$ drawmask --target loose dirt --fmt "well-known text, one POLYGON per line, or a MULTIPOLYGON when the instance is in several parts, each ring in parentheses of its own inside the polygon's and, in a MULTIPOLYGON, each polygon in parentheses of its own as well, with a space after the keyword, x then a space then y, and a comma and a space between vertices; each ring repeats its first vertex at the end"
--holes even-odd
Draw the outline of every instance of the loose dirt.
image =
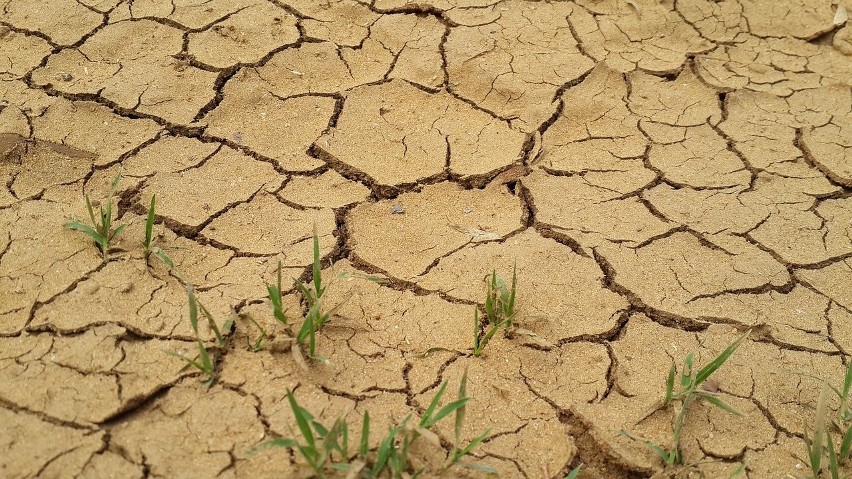
MULTIPOLYGON (((491 430, 470 460, 510 478, 560 477, 583 463, 581 478, 727 477, 744 463, 743 478, 803 478, 808 472, 802 425, 812 424, 820 377, 839 387, 852 349, 852 28, 836 11, 852 11, 851 0, 575 0, 328 0, 0 0, 0 417, 0 477, 292 478, 304 473, 297 456, 279 448, 248 456, 247 450, 267 439, 292 435, 294 422, 285 394, 293 389, 301 404, 328 423, 345 414, 356 432, 366 410, 379 434, 409 413, 421 413, 444 380, 453 392, 466 370, 470 397, 463 437, 491 430), (330 359, 303 370, 284 345, 253 352, 245 346, 264 329, 281 340, 265 291, 281 262, 283 278, 309 279, 315 230, 326 275, 354 272, 329 286, 329 304, 343 304, 318 337, 318 353, 330 359), (699 400, 688 413, 680 446, 687 466, 665 469, 652 451, 619 430, 668 446, 672 435, 673 409, 657 409, 669 367, 693 350, 702 365, 749 328, 753 333, 708 384, 744 415, 737 418, 699 400), (146 263, 142 244, 148 203, 157 196, 155 238, 218 322, 236 321, 225 346, 215 346, 213 332, 201 329, 217 365, 218 379, 209 389, 169 351, 195 355, 185 286, 155 258, 146 263), (493 338, 481 358, 472 356, 473 309, 485 299, 484 277, 494 269, 507 281, 517 265, 519 330, 493 338), (106 264, 87 236, 62 227, 70 218, 87 219, 84 194, 102 202, 118 171, 117 222, 126 226, 106 264)), ((441 465, 454 437, 452 420, 436 427, 442 445, 427 443, 413 453, 418 465, 441 465)), ((291 317, 305 312, 294 289, 283 298, 291 317)))

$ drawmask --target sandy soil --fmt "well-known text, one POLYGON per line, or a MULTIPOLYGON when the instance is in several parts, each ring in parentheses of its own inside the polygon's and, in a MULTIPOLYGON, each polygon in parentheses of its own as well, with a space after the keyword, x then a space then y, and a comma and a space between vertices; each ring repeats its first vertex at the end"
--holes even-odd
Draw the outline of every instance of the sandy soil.
MULTIPOLYGON (((421 412, 444 379, 454 388, 466 368, 470 378, 466 438, 490 428, 490 435, 472 460, 495 468, 506 478, 562 477, 573 466, 585 464, 584 478, 724 477, 745 463, 744 478, 799 478, 808 475, 801 429, 813 416, 820 377, 839 385, 852 344, 852 25, 834 21, 839 8, 852 11, 851 0, 579 0, 574 2, 503 0, 0 0, 0 306, 0 477, 288 478, 299 472, 297 456, 275 449, 246 458, 244 452, 265 439, 289 435, 293 422, 285 397, 288 388, 325 421, 369 411, 380 431, 409 412, 421 412), (246 338, 258 335, 247 314, 280 338, 265 292, 280 259, 286 277, 310 278, 312 225, 317 225, 324 268, 385 276, 381 284, 350 278, 334 283, 327 294, 344 305, 319 338, 319 353, 331 359, 303 371, 286 351, 247 351, 246 338), (672 435, 672 409, 647 413, 662 395, 668 366, 693 350, 706 362, 749 327, 753 335, 716 375, 714 384, 744 416, 730 416, 699 401, 688 414, 681 448, 692 468, 664 470, 650 449, 617 433, 622 428, 665 445, 672 435), (157 194, 156 238, 219 321, 237 318, 226 347, 217 347, 205 331, 220 377, 210 389, 163 349, 194 354, 184 286, 156 260, 147 271, 142 244, 148 201, 157 194), (531 333, 493 339, 481 358, 471 356, 472 306, 484 300, 483 276, 495 268, 506 278, 517 262, 520 326, 531 333), (83 194, 102 200, 119 168, 118 222, 127 225, 106 265, 87 236, 62 227, 69 219, 87 217, 83 194)), ((285 299, 293 315, 305 308, 291 289, 285 299)), ((435 448, 422 456, 440 461, 446 452, 435 448)), ((437 428, 448 447, 452 425, 437 428)))

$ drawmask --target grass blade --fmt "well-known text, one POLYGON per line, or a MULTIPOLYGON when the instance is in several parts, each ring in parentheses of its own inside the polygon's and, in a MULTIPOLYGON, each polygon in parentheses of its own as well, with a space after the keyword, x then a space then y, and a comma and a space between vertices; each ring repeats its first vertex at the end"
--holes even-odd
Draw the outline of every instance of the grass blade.
POLYGON ((201 360, 201 364, 203 365, 203 370, 206 374, 212 378, 213 372, 213 365, 211 360, 205 347, 203 342, 199 338, 195 341, 197 341, 199 352, 199 356, 201 360))
POLYGON ((425 424, 431 421, 432 415, 437 407, 437 406, 447 387, 448 383, 447 380, 443 383, 425 411, 423 416, 420 422, 420 427, 427 427, 425 424))
POLYGON ((674 362, 672 362, 666 381, 666 392, 664 400, 664 405, 666 405, 672 400, 674 392, 674 383, 676 372, 676 367, 674 362))
POLYGON ((264 450, 275 447, 276 448, 291 448, 297 446, 297 442, 293 439, 281 438, 277 438, 275 439, 268 440, 257 445, 246 451, 245 456, 250 457, 255 454, 264 450))
POLYGON ((442 408, 432 417, 427 421, 421 421, 421 427, 427 428, 427 429, 431 427, 449 414, 463 407, 469 400, 469 398, 462 398, 451 402, 442 408))
POLYGON ((197 337, 198 334, 198 309, 197 300, 195 296, 193 288, 191 285, 187 284, 187 288, 189 303, 189 314, 190 318, 191 326, 197 337))
POLYGON ((91 237, 94 241, 100 245, 104 243, 105 238, 102 237, 96 230, 89 226, 78 221, 74 220, 65 224, 65 227, 74 230, 81 231, 91 237))
POLYGON ((314 287, 317 301, 320 298, 323 292, 322 288, 320 254, 319 242, 316 225, 314 222, 313 231, 313 264, 312 268, 314 287))
POLYGON ((711 394, 702 393, 700 396, 718 408, 730 414, 742 417, 743 414, 726 403, 716 396, 711 394))
POLYGON ((846 460, 849 456, 850 452, 850 447, 852 447, 852 427, 849 427, 843 435, 841 443, 840 454, 840 461, 846 460))
POLYGON ((488 429, 473 439, 463 448, 458 450, 455 455, 457 460, 464 456, 468 454, 476 447, 486 439, 490 434, 490 429, 488 429))
POLYGON ((580 471, 582 466, 578 466, 571 471, 569 473, 565 478, 566 479, 576 479, 580 471))
MULTIPOLYGON (((456 414, 454 428, 455 440, 455 444, 458 445, 460 441, 462 431, 466 412, 466 404, 464 404, 456 410, 456 414)), ((459 387, 457 398, 462 399, 467 399, 466 388, 468 371, 465 369, 462 376, 459 387)))
POLYGON ((288 401, 292 410, 299 429, 307 443, 314 450, 316 446, 316 442, 309 423, 312 418, 308 412, 300 406, 297 403, 292 391, 288 390, 287 395, 288 401))
POLYGON ((366 457, 369 451, 369 442, 370 420, 369 412, 368 411, 364 413, 361 435, 360 440, 359 454, 362 458, 366 457))
POLYGON ((149 254, 151 250, 151 246, 153 238, 153 228, 155 216, 155 209, 156 195, 152 195, 150 203, 146 222, 145 233, 145 250, 146 254, 149 254))
POLYGON ((830 434, 826 434, 827 445, 829 461, 829 468, 831 475, 832 479, 839 479, 839 468, 837 455, 835 451, 833 441, 830 434))
POLYGON ((720 367, 724 364, 731 355, 751 333, 751 330, 748 330, 736 340, 732 343, 713 360, 696 373, 694 385, 699 385, 701 384, 720 367))
POLYGON ((96 219, 94 213, 92 204, 90 199, 87 194, 85 196, 86 204, 92 225, 99 229, 99 223, 96 219))

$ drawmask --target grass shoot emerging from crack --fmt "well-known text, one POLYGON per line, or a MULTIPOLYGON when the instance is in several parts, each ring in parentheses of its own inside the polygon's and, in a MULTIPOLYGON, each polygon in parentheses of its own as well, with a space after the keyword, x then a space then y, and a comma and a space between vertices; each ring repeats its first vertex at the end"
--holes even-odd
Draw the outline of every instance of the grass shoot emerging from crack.
POLYGON ((215 366, 204 342, 199 336, 198 322, 199 318, 199 311, 205 317, 211 330, 213 331, 219 345, 223 347, 226 343, 225 337, 221 334, 223 329, 226 333, 230 330, 232 325, 230 321, 226 321, 221 330, 210 312, 196 297, 194 289, 191 285, 187 284, 187 292, 189 304, 189 312, 190 322, 198 348, 198 354, 196 358, 190 358, 176 352, 165 350, 166 353, 179 358, 183 360, 186 364, 183 369, 193 367, 202 373, 206 378, 204 384, 210 386, 215 380, 215 366))
POLYGON ((439 408, 438 407, 449 383, 444 382, 435 395, 419 421, 413 423, 413 415, 409 414, 387 431, 374 452, 370 447, 370 412, 364 412, 357 449, 349 442, 350 428, 345 418, 338 418, 329 428, 318 421, 310 412, 299 404, 291 390, 287 394, 287 399, 294 416, 301 440, 293 438, 280 438, 266 441, 251 449, 247 454, 251 455, 271 447, 293 448, 300 455, 316 477, 323 479, 336 471, 346 473, 348 478, 376 479, 381 477, 398 478, 416 477, 427 471, 415 469, 408 457, 413 444, 422 438, 440 447, 440 439, 431 429, 440 421, 451 414, 455 414, 455 443, 442 468, 437 473, 442 473, 456 465, 493 474, 494 470, 486 466, 465 463, 462 459, 483 441, 488 435, 488 430, 464 445, 460 439, 464 421, 465 408, 469 398, 466 394, 467 373, 462 376, 457 399, 439 408))
POLYGON ((675 420, 671 442, 668 446, 659 445, 649 440, 638 438, 625 431, 620 431, 623 435, 643 443, 657 454, 667 466, 684 464, 680 449, 680 439, 687 412, 691 404, 698 399, 702 399, 725 412, 739 416, 743 415, 726 403, 719 397, 718 393, 702 388, 706 380, 722 366, 750 334, 749 330, 733 342, 715 358, 705 366, 697 370, 693 364, 693 353, 689 353, 685 358, 679 376, 674 361, 667 376, 665 396, 659 407, 665 407, 676 401, 679 403, 675 420))
POLYGON ((852 412, 849 405, 849 395, 852 388, 852 361, 847 366, 842 389, 838 390, 830 385, 827 381, 823 380, 815 412, 814 427, 813 431, 809 434, 807 426, 804 427, 804 439, 813 479, 819 479, 829 477, 833 479, 840 479, 840 466, 848 462, 852 448, 852 412), (832 412, 828 405, 828 399, 830 391, 837 395, 840 403, 835 415, 828 415, 832 412), (832 432, 840 437, 839 449, 835 447, 832 432))
POLYGON ((74 230, 81 231, 89 236, 98 246, 101 251, 104 263, 108 262, 108 256, 112 240, 124 230, 126 225, 121 225, 117 227, 113 228, 113 199, 115 191, 121 178, 121 171, 119 171, 112 181, 110 187, 108 196, 105 202, 106 206, 102 203, 98 205, 99 213, 96 217, 92 203, 88 195, 84 195, 88 212, 90 217, 91 225, 87 225, 77 220, 73 220, 65 224, 65 227, 74 230))
MULTIPOLYGON (((323 309, 324 296, 328 288, 334 280, 346 277, 350 273, 342 272, 332 277, 331 281, 325 282, 322 275, 319 238, 314 224, 313 237, 313 251, 312 278, 310 282, 306 284, 294 278, 294 287, 300 294, 307 307, 307 311, 297 334, 293 334, 289 326, 289 321, 283 309, 283 300, 281 286, 281 264, 278 265, 277 284, 267 286, 268 295, 273 307, 273 317, 282 324, 290 337, 296 341, 296 347, 291 348, 295 359, 303 368, 307 367, 301 356, 301 348, 306 347, 309 358, 320 361, 328 361, 325 357, 316 354, 316 346, 317 334, 324 324, 329 321, 343 304, 342 302, 327 310, 323 309)), ((382 282, 381 278, 363 276, 367 281, 382 282)))
POLYGON ((514 265, 511 286, 507 287, 504 281, 497 275, 495 269, 486 279, 486 287, 485 316, 488 321, 486 325, 479 319, 479 311, 475 308, 474 317, 474 356, 479 357, 487 344, 500 328, 511 328, 516 314, 515 307, 517 274, 516 267, 514 265))
POLYGON ((150 273, 150 258, 152 255, 160 259, 179 280, 186 283, 179 271, 175 267, 174 263, 168 255, 160 248, 154 244, 153 225, 154 227, 156 200, 156 195, 152 195, 147 215, 145 231, 145 239, 143 244, 146 264, 150 273))
POLYGON ((308 307, 308 311, 303 320, 302 325, 296 337, 296 342, 301 346, 307 345, 309 358, 325 362, 326 358, 316 355, 316 337, 319 330, 331 317, 340 306, 340 304, 325 313, 322 308, 323 296, 328 286, 323 286, 318 235, 314 224, 313 239, 313 249, 312 282, 308 285, 294 279, 294 285, 296 289, 302 296, 308 307))

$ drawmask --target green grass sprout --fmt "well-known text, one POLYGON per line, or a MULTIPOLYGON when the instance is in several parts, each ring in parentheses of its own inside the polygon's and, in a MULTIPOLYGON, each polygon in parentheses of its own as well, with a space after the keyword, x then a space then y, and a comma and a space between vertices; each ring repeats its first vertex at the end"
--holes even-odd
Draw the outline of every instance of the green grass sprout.
POLYGON ((479 357, 488 343, 499 330, 511 328, 517 313, 515 309, 517 276, 515 264, 513 271, 511 287, 507 288, 505 282, 497 275, 495 269, 486 279, 486 299, 484 304, 486 323, 480 320, 478 307, 474 312, 474 325, 473 348, 474 356, 479 357))
POLYGON ((576 479, 578 476, 582 466, 577 466, 577 467, 571 470, 565 478, 566 479, 576 479))
POLYGON ((200 338, 198 325, 199 321, 199 311, 207 320, 208 324, 215 335, 220 346, 226 345, 226 340, 221 331, 229 332, 233 323, 229 320, 225 322, 221 330, 220 330, 211 314, 203 304, 198 300, 192 285, 188 284, 186 285, 189 307, 189 314, 190 324, 193 331, 198 348, 198 354, 196 358, 190 358, 176 352, 165 350, 167 354, 180 358, 186 363, 184 369, 193 367, 200 371, 206 378, 204 384, 209 386, 214 382, 216 377, 215 366, 211 358, 204 341, 200 338))
POLYGON ((742 416, 741 413, 726 403, 719 397, 718 393, 703 389, 702 385, 723 365, 749 335, 750 329, 725 348, 722 352, 706 365, 698 370, 693 363, 694 353, 690 353, 685 357, 679 375, 674 362, 667 375, 666 381, 665 394, 660 407, 665 407, 676 401, 680 403, 675 420, 671 442, 668 446, 659 445, 649 440, 637 437, 624 430, 620 431, 622 435, 643 443, 661 458, 666 466, 684 464, 680 449, 680 441, 683 427, 688 409, 695 400, 702 399, 714 406, 730 414, 742 416))
POLYGON ((77 220, 73 220, 65 224, 66 228, 83 232, 91 238, 98 246, 101 251, 104 263, 108 262, 108 257, 111 241, 125 229, 126 225, 121 225, 113 228, 113 200, 114 194, 122 175, 120 170, 111 183, 108 196, 105 202, 106 206, 102 203, 98 206, 99 213, 96 217, 92 203, 88 195, 84 195, 88 212, 91 220, 91 226, 83 223, 77 220))
POLYGON ((813 431, 810 435, 807 426, 803 427, 803 435, 813 479, 828 477, 832 479, 840 479, 840 466, 848 464, 852 447, 852 413, 849 408, 849 395, 852 388, 852 361, 847 364, 842 388, 838 389, 832 386, 826 380, 821 380, 821 387, 815 411, 813 431), (832 411, 828 405, 828 398, 831 392, 839 398, 839 406, 837 411, 832 411), (832 433, 837 434, 840 438, 839 444, 835 445, 832 433))

